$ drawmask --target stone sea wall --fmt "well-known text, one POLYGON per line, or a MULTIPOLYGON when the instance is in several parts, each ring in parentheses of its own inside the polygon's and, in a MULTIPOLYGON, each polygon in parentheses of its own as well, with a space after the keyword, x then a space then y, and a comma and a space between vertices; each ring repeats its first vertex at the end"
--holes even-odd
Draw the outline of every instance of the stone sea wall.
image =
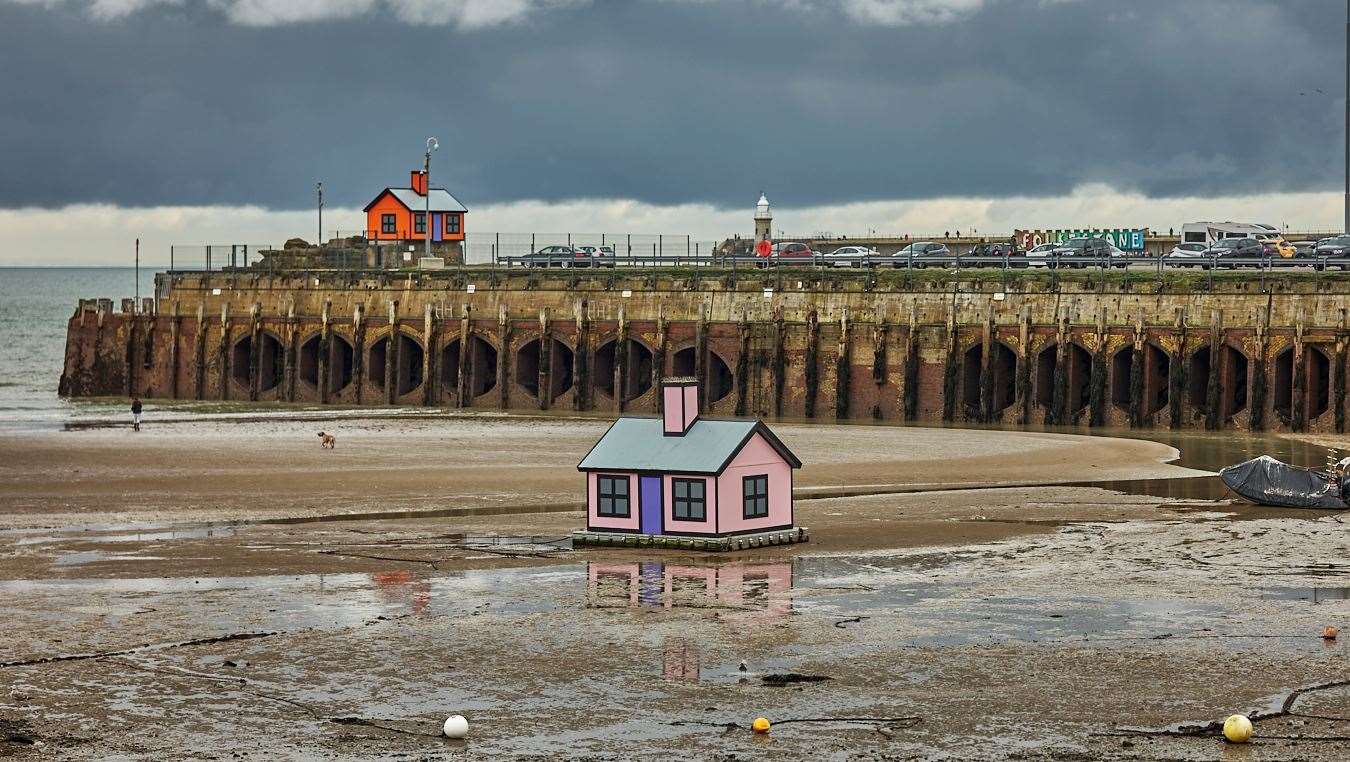
POLYGON ((1350 280, 1337 275, 1260 279, 1229 274, 1158 277, 1099 273, 1003 273, 651 270, 625 268, 611 271, 462 269, 441 272, 169 273, 158 275, 156 299, 115 311, 107 300, 82 300, 70 320, 61 392, 66 395, 503 409, 656 412, 661 377, 690 375, 700 379, 709 414, 792 418, 1250 430, 1344 431, 1350 280))

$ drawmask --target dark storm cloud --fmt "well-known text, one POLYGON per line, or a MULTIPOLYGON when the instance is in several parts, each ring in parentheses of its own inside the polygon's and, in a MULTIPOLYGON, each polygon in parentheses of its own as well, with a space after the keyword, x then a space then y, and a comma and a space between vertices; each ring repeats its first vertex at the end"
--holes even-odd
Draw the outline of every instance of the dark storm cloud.
POLYGON ((274 208, 307 208, 315 180, 323 179, 332 204, 360 205, 419 163, 424 138, 436 134, 444 145, 433 170, 470 203, 598 197, 743 206, 763 188, 794 205, 955 195, 1055 195, 1092 181, 1158 196, 1331 189, 1340 179, 1345 5, 1334 0, 1060 0, 989 0, 981 10, 948 24, 888 26, 864 23, 828 0, 796 8, 767 0, 708 3, 604 0, 536 13, 520 22, 478 29, 402 23, 366 14, 347 20, 262 27, 234 24, 199 5, 161 5, 106 22, 48 6, 0 2, 0 207, 101 201, 127 205, 258 204, 274 208))

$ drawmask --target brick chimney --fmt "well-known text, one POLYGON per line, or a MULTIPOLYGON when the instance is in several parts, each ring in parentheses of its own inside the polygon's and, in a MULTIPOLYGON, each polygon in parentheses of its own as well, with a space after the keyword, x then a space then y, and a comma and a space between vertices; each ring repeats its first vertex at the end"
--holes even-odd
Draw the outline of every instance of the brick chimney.
POLYGON ((689 376, 665 379, 662 386, 663 402, 663 433, 667 436, 683 436, 698 419, 699 401, 697 380, 689 376))
POLYGON ((427 196, 427 178, 425 172, 421 170, 411 170, 410 187, 419 195, 427 196))

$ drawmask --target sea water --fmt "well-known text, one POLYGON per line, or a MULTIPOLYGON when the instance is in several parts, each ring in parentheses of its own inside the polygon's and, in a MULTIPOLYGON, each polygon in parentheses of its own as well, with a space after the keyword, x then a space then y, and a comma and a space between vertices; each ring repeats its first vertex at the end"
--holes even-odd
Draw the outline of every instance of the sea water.
MULTIPOLYGON (((57 428, 84 420, 104 419, 114 415, 125 417, 127 402, 120 400, 64 400, 57 395, 63 366, 67 324, 81 298, 111 298, 119 310, 121 298, 136 296, 135 268, 0 268, 0 429, 57 428)), ((140 296, 153 296, 154 269, 140 270, 140 296)))

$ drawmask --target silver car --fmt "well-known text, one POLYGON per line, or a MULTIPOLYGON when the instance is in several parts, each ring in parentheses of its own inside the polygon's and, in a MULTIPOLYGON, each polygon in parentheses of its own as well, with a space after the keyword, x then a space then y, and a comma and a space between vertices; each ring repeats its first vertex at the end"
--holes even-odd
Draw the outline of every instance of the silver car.
POLYGON ((1203 243, 1178 243, 1165 257, 1165 264, 1183 267, 1199 266, 1204 267, 1207 256, 1208 246, 1203 243))
POLYGON ((850 245, 838 248, 825 255, 823 259, 828 266, 839 267, 858 267, 871 266, 871 258, 879 256, 878 251, 867 247, 850 245))
POLYGON ((1028 266, 1033 267, 1047 267, 1055 249, 1061 245, 1057 243, 1047 243, 1041 244, 1027 251, 1026 256, 1028 266))
MULTIPOLYGON (((897 252, 894 258, 896 268, 904 267, 912 259, 916 260, 926 257, 951 257, 951 252, 945 244, 933 242, 915 242, 897 252)), ((919 268, 927 267, 927 262, 915 261, 912 266, 919 268)), ((946 263, 939 263, 939 266, 945 267, 946 263)))

